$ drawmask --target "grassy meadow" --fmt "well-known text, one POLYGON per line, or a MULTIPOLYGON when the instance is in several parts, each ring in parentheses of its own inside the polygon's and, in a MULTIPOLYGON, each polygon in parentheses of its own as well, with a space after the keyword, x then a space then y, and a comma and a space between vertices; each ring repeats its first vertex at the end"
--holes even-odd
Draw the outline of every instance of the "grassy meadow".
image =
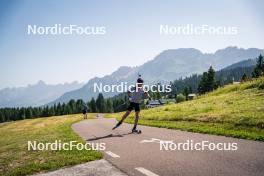
MULTIPOLYGON (((139 124, 164 128, 176 129, 194 132, 213 134, 255 140, 264 141, 264 77, 254 80, 238 84, 228 85, 222 88, 220 88, 212 92, 201 96, 194 100, 184 102, 176 104, 170 104, 150 109, 142 110, 140 117, 139 124)), ((104 115, 109 118, 113 117, 114 118, 120 119, 123 113, 114 113, 104 115)), ((127 118, 126 122, 133 123, 134 113, 130 113, 132 114, 127 118)))
MULTIPOLYGON (((71 125, 83 119, 81 114, 76 114, 74 115, 70 115, 23 120, 0 124, 0 132, 1 136, 0 141, 0 175, 26 175, 38 172, 58 169, 60 167, 73 165, 102 158, 102 154, 98 151, 84 150, 78 151, 77 149, 66 151, 67 150, 53 151, 49 150, 45 151, 28 151, 27 146, 27 141, 50 142, 55 142, 55 140, 60 140, 63 142, 76 141, 84 143, 84 141, 71 129, 71 125)), ((88 117, 93 119, 93 114, 88 117)))

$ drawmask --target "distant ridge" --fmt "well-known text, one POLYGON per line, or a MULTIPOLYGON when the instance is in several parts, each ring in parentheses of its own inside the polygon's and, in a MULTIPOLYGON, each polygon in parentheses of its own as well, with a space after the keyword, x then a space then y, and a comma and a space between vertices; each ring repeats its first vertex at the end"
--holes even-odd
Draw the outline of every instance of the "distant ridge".
POLYGON ((0 107, 19 107, 36 106, 40 106, 54 100, 65 93, 66 92, 74 90, 79 88, 83 86, 85 84, 76 82, 61 84, 53 85, 49 85, 47 84, 43 81, 39 81, 38 83, 31 85, 26 86, 28 87, 7 88, 0 90, 0 107))

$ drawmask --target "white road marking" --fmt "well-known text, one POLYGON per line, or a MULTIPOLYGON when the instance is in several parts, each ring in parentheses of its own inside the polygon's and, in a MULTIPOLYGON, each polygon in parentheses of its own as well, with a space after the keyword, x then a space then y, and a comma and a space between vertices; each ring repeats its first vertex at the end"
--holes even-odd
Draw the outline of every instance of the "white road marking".
POLYGON ((173 143, 173 141, 168 141, 155 138, 151 138, 150 140, 143 140, 139 142, 141 143, 173 143))
POLYGON ((158 175, 142 167, 139 167, 135 168, 135 169, 144 174, 148 176, 158 176, 158 175))
POLYGON ((120 156, 110 151, 106 151, 107 154, 114 158, 119 158, 120 156))

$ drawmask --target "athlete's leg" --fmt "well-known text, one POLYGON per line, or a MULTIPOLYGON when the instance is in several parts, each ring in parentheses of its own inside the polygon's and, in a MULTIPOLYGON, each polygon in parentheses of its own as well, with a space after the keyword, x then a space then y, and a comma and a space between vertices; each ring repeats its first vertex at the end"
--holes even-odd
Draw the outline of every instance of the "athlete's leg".
POLYGON ((127 110, 125 114, 123 115, 121 120, 119 121, 123 122, 128 116, 131 112, 132 111, 127 110))
POLYGON ((136 130, 138 122, 139 116, 140 111, 135 111, 135 118, 133 130, 136 130))
POLYGON ((116 125, 113 129, 113 130, 120 126, 127 117, 131 112, 132 111, 128 110, 126 112, 122 117, 122 118, 116 125))

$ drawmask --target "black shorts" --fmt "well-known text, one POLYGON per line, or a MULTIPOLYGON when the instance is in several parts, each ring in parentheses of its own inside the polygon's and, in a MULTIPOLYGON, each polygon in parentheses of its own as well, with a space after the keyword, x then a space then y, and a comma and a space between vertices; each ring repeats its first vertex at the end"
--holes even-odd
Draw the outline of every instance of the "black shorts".
POLYGON ((140 108, 139 103, 130 102, 130 103, 127 109, 129 111, 133 111, 131 110, 135 109, 135 111, 140 111, 140 108))
POLYGON ((85 110, 83 110, 82 113, 85 114, 88 112, 85 110))

